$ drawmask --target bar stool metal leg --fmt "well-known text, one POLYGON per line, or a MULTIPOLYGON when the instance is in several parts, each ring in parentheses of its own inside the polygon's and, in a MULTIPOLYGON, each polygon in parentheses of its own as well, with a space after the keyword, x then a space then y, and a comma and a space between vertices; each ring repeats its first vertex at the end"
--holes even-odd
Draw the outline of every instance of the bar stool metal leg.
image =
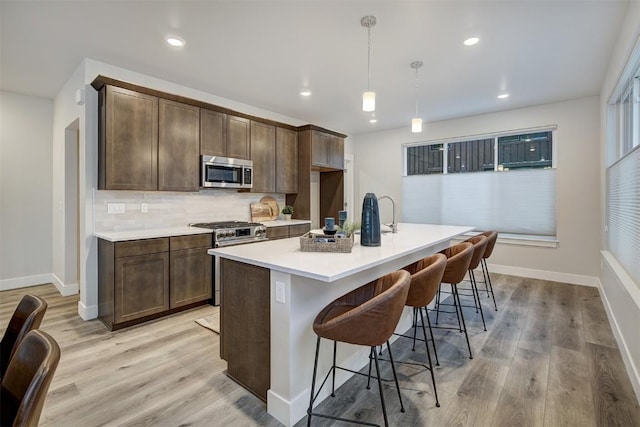
POLYGON ((483 274, 485 281, 485 287, 486 287, 488 283, 488 291, 487 289, 488 297, 490 292, 493 299, 493 300, 495 311, 498 311, 494 292, 492 286, 490 275, 489 273, 487 264, 485 259, 481 259, 481 263, 483 274))
POLYGON ((452 290, 454 293, 454 301, 456 301, 456 305, 461 307, 460 308, 460 317, 462 321, 462 326, 465 336, 468 347, 470 357, 468 358, 473 359, 473 357, 469 339, 462 311, 462 307, 460 301, 459 295, 457 291, 457 287, 456 285, 452 285, 452 290))
POLYGON ((389 357, 391 364, 395 383, 399 398, 401 408, 401 412, 405 412, 404 408, 398 380, 395 368, 395 365, 394 360, 392 354, 391 347, 389 343, 389 341, 387 341, 387 348, 389 353, 389 357))
POLYGON ((427 320, 428 325, 431 338, 432 344, 434 350, 434 354, 436 361, 436 366, 440 366, 439 364, 435 342, 435 338, 434 337, 430 320, 429 315, 428 309, 425 307, 425 316, 427 320))
MULTIPOLYGON (((486 325, 482 307, 477 287, 477 283, 475 278, 475 274, 473 270, 469 270, 470 279, 471 279, 472 288, 472 292, 474 295, 474 299, 475 301, 477 296, 477 302, 479 306, 479 310, 482 318, 483 326, 484 331, 486 331, 486 325)), ((476 308, 476 312, 478 311, 476 308)))
MULTIPOLYGON (((374 356, 375 365, 376 369, 377 379, 382 407, 384 420, 385 424, 385 427, 388 427, 388 420, 382 385, 378 357, 376 350, 375 352, 375 347, 372 347, 372 351, 374 356)), ((395 374, 395 368, 394 371, 395 374)))
POLYGON ((428 346, 428 342, 427 338, 426 331, 424 324, 424 318, 421 310, 420 315, 422 324, 422 328, 425 342, 426 352, 428 360, 429 366, 429 370, 431 375, 434 392, 435 397, 436 401, 436 407, 440 407, 437 391, 434 372, 433 366, 428 346))
POLYGON ((318 362, 320 346, 320 341, 321 339, 318 335, 317 340, 313 373, 311 390, 310 397, 310 403, 309 407, 307 411, 308 416, 307 421, 307 427, 311 427, 311 421, 314 398, 317 371, 318 362))

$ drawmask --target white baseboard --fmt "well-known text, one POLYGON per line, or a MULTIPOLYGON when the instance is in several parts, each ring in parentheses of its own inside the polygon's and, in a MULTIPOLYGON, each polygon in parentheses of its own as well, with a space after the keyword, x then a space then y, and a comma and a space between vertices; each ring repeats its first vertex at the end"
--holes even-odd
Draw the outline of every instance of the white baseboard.
POLYGON ((595 287, 599 287, 599 282, 598 277, 581 275, 566 273, 549 271, 502 265, 489 264, 488 266, 491 273, 495 273, 538 279, 586 286, 595 287))
POLYGON ((62 296, 68 296, 78 294, 79 290, 78 283, 68 284, 63 283, 53 272, 44 274, 7 279, 0 280, 0 291, 16 289, 52 283, 58 290, 62 296))
POLYGON ((68 284, 63 283, 53 272, 51 281, 61 294, 63 296, 69 296, 74 295, 79 293, 79 287, 78 283, 68 284))
POLYGON ((80 317, 84 320, 92 320, 98 318, 98 306, 96 305, 89 306, 85 306, 82 301, 78 301, 78 313, 80 317))
POLYGON ((640 290, 633 282, 626 272, 609 252, 602 251, 603 266, 601 276, 600 293, 608 318, 636 396, 640 399, 640 338, 637 332, 637 319, 640 319, 640 290))
POLYGON ((53 280, 51 272, 46 274, 43 274, 30 276, 20 277, 0 280, 0 291, 23 288, 28 287, 45 284, 52 283, 53 280))

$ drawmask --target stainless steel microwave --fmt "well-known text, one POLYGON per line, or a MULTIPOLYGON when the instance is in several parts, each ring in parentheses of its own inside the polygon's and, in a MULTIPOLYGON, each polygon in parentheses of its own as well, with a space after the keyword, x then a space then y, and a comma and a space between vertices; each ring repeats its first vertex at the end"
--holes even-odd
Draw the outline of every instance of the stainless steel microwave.
POLYGON ((243 188, 250 189, 253 185, 253 162, 250 160, 203 155, 201 165, 201 187, 208 188, 243 188))

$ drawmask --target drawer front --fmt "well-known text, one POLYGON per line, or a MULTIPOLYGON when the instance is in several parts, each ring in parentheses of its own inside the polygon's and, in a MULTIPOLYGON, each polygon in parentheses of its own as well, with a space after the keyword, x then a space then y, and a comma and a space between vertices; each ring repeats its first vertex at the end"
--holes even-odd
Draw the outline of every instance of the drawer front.
POLYGON ((207 233, 205 234, 190 235, 180 236, 175 236, 170 238, 170 251, 187 249, 194 248, 199 248, 203 247, 212 248, 212 233, 207 233))
POLYGON ((291 225, 290 228, 289 233, 290 237, 296 237, 301 236, 306 233, 310 231, 310 224, 299 224, 295 225, 291 225))
POLYGON ((168 252, 169 248, 169 238, 157 238, 155 239, 146 239, 120 242, 116 242, 115 247, 115 258, 142 255, 163 252, 168 252))
POLYGON ((271 227, 267 228, 267 236, 268 238, 273 240, 287 238, 289 237, 289 226, 280 226, 278 227, 271 227))

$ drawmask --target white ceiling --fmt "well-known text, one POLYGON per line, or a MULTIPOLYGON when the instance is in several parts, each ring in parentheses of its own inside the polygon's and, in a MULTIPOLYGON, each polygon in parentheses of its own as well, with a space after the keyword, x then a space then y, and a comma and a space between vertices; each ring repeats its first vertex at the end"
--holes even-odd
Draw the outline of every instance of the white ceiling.
POLYGON ((352 134, 408 126, 415 113, 415 73, 408 64, 419 59, 426 63, 419 71, 419 114, 426 122, 508 109, 598 94, 628 2, 608 1, 396 1, 70 1, 0 1, 1 27, 1 90, 53 98, 84 57, 132 70, 292 117, 310 123, 352 134), (378 23, 372 30, 371 88, 377 93, 377 125, 369 124, 370 113, 361 112, 361 94, 367 83, 367 30, 359 25, 362 15, 376 15, 378 23), (168 48, 163 39, 169 33, 178 34, 188 42, 183 49, 168 48), (480 37, 480 43, 470 48, 461 42, 472 35, 480 37), (314 95, 305 99, 298 94, 303 87, 309 87, 314 95), (495 98, 503 90, 511 95, 506 101, 495 98))

